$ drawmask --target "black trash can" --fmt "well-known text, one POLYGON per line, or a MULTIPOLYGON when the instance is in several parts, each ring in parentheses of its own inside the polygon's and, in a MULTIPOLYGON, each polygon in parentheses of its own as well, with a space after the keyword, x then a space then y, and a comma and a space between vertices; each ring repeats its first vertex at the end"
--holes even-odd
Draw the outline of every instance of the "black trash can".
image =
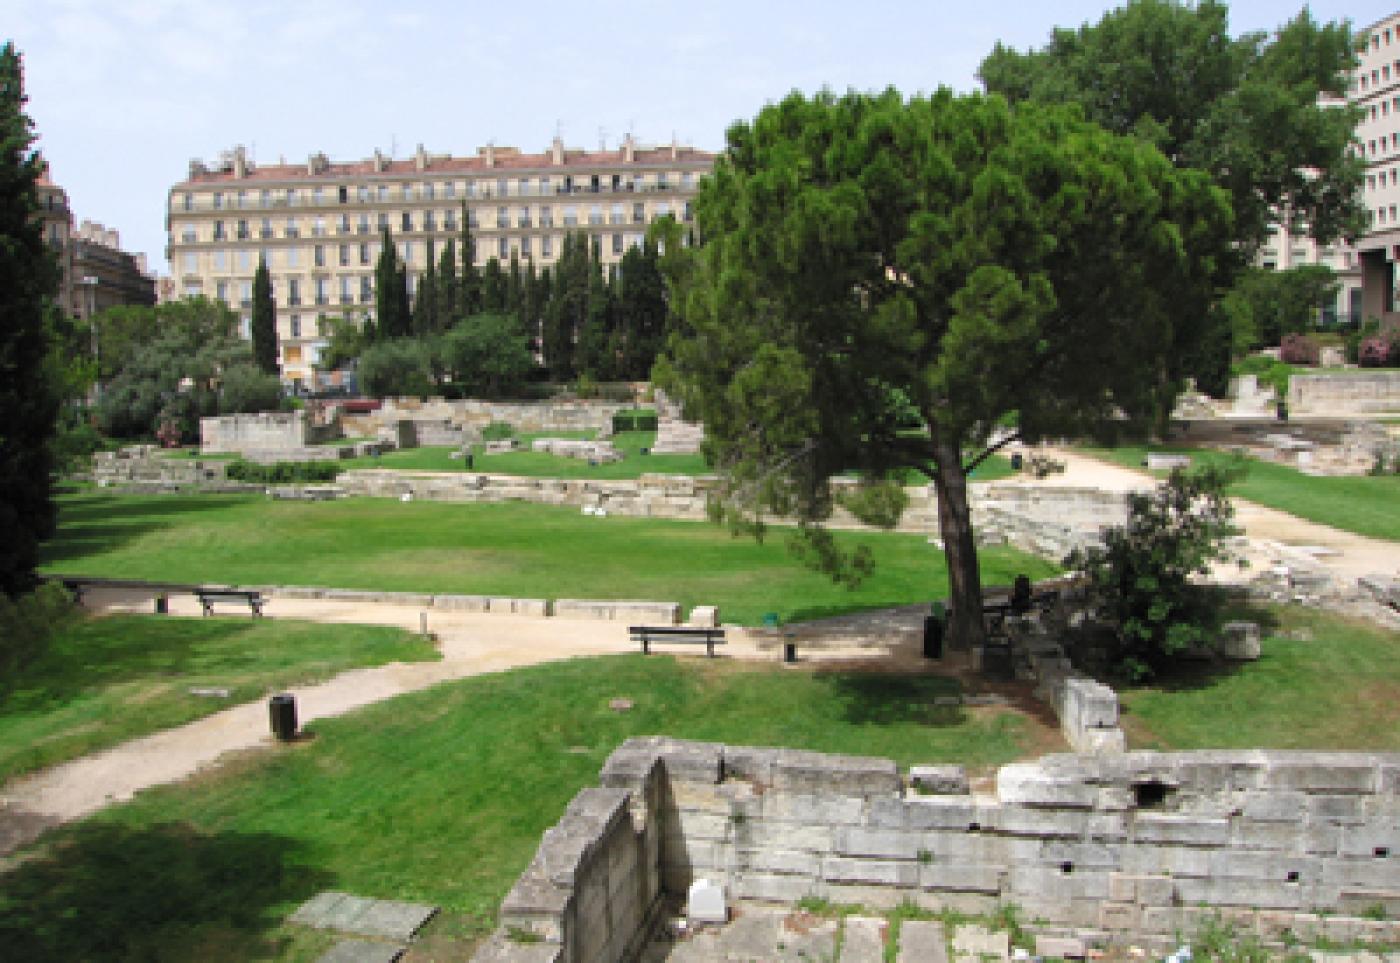
POLYGON ((941 659, 943 650, 944 626, 943 619, 935 615, 929 615, 924 618, 923 645, 923 656, 928 659, 941 659))
POLYGON ((473 470, 474 462, 474 457, 473 453, 469 451, 464 454, 464 468, 467 470, 473 470))
POLYGON ((1013 452, 1010 457, 1011 468, 1018 472, 1022 470, 1024 463, 1024 458, 1022 452, 1013 452))
POLYGON ((154 603, 154 613, 161 615, 168 614, 168 595, 162 593, 155 596, 154 603))
POLYGON ((788 641, 784 643, 784 662, 788 664, 793 664, 797 662, 797 647, 795 642, 788 641))
POLYGON ((295 700, 292 695, 283 693, 272 697, 269 701, 269 706, 271 729, 276 738, 281 741, 290 741, 295 738, 297 729, 297 721, 295 700))

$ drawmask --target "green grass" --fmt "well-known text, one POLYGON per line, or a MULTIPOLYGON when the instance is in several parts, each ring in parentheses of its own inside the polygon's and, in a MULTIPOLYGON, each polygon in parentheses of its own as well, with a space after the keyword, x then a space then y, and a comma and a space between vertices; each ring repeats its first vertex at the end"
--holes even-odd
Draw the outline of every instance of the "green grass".
POLYGON ((1133 747, 1183 750, 1211 748, 1254 748, 1400 751, 1400 635, 1372 625, 1294 606, 1245 613, 1245 617, 1267 624, 1260 660, 1223 669, 1196 665, 1155 681, 1153 685, 1120 691, 1126 729, 1133 747))
MULTIPOLYGON (((948 594, 943 554, 919 535, 836 532, 841 545, 868 544, 874 553, 876 572, 858 589, 850 592, 804 566, 788 553, 783 530, 772 530, 762 544, 707 523, 618 517, 594 518, 569 508, 528 504, 455 504, 363 498, 314 503, 270 500, 259 496, 131 496, 94 492, 61 497, 58 534, 43 546, 43 566, 48 572, 179 581, 213 581, 243 584, 318 584, 334 587, 550 598, 643 599, 719 605, 725 621, 757 624, 765 612, 777 612, 785 621, 935 599, 948 594)), ((1020 571, 1039 579, 1055 571, 1050 564, 1006 547, 980 551, 984 581, 1008 585, 1020 571)))
MULTIPOLYGON (((1371 537, 1400 541, 1400 475, 1327 477, 1306 475, 1291 467, 1247 458, 1248 475, 1230 488, 1231 494, 1320 524, 1371 537)), ((1123 446, 1110 449, 1094 448, 1082 449, 1088 454, 1131 468, 1146 472, 1142 465, 1148 451, 1185 453, 1191 455, 1193 463, 1233 463, 1238 456, 1219 451, 1166 444, 1151 446, 1123 446)), ((1152 472, 1159 477, 1165 477, 1167 472, 1152 472)))
POLYGON ((80 825, 51 833, 0 886, 0 959, 313 959, 325 946, 317 937, 280 924, 300 902, 325 889, 440 904, 460 933, 481 933, 492 927, 499 902, 577 790, 597 783, 598 770, 612 749, 629 736, 664 732, 678 737, 893 757, 902 764, 948 760, 989 767, 1023 756, 1037 737, 1036 726, 1012 709, 933 706, 934 697, 957 692, 957 682, 941 678, 796 671, 730 662, 636 655, 576 660, 462 680, 313 724, 315 739, 251 756, 180 786, 155 789, 80 825), (633 700, 633 710, 615 713, 607 702, 620 697, 633 700))
POLYGON ((8 680, 0 714, 0 781, 109 747, 129 739, 188 722, 239 703, 255 700, 278 688, 326 679, 344 670, 396 661, 420 661, 438 658, 432 645, 401 630, 382 627, 221 618, 191 619, 150 616, 116 615, 104 618, 83 618, 58 630, 42 655, 8 680), (229 689, 229 698, 202 697, 190 694, 190 687, 229 689))

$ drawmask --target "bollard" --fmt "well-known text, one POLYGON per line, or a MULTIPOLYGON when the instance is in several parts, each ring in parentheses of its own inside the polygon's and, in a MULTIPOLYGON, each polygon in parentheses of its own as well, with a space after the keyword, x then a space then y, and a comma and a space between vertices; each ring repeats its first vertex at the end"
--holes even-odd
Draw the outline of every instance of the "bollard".
POLYGON ((1013 471, 1021 471, 1024 463, 1023 454, 1020 452, 1013 452, 1010 457, 1010 464, 1013 471))
POLYGON ((274 735, 278 740, 286 742, 295 739, 297 728, 297 720, 295 699, 292 695, 284 693, 272 697, 269 701, 269 708, 271 728, 274 735))
POLYGON ((783 661, 787 664, 795 664, 797 661, 797 645, 790 634, 784 644, 784 657, 783 661))
POLYGON ((160 615, 164 615, 168 614, 168 595, 163 593, 155 596, 154 603, 154 613, 160 615))
POLYGON ((426 638, 428 636, 427 615, 426 611, 420 612, 420 635, 426 638))

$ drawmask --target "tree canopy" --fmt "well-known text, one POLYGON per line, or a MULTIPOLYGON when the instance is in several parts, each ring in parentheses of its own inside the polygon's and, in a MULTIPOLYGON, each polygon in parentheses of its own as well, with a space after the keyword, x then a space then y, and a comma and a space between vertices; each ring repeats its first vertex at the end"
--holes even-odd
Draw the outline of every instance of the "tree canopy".
POLYGON ((1134 0, 1105 14, 1097 24, 1055 30, 1045 48, 1021 53, 998 44, 978 72, 987 90, 1012 100, 1078 104, 1089 118, 1115 133, 1135 135, 1157 146, 1177 166, 1204 169, 1230 194, 1243 264, 1266 241, 1273 222, 1284 223, 1325 243, 1362 228, 1359 192, 1364 164, 1348 150, 1359 113, 1345 103, 1349 71, 1355 64, 1354 39, 1347 23, 1317 24, 1306 8, 1275 32, 1229 36, 1227 5, 1211 0, 1189 5, 1176 0, 1134 0))
MULTIPOLYGON (((833 507, 828 481, 834 474, 856 469, 868 484, 870 495, 899 469, 918 468, 934 479, 955 610, 951 643, 967 647, 982 637, 981 600, 965 473, 984 455, 1000 420, 1014 412, 1023 439, 1078 433, 1120 416, 1145 421, 1170 404, 1178 385, 1171 360, 1188 345, 1226 273, 1233 236, 1228 199, 1204 173, 1176 169, 1153 146, 1138 138, 1116 136, 1083 119, 1078 107, 1012 108, 1001 97, 957 96, 946 90, 907 101, 895 90, 876 95, 794 94, 729 130, 726 148, 695 202, 701 244, 688 262, 673 267, 682 320, 669 342, 659 379, 705 422, 709 460, 726 472, 732 517, 756 520, 763 511, 795 515, 802 522, 805 542, 825 567, 858 575, 861 559, 842 559, 819 525, 833 507)), ((847 506, 865 517, 892 524, 902 506, 898 497, 866 497, 847 506)))

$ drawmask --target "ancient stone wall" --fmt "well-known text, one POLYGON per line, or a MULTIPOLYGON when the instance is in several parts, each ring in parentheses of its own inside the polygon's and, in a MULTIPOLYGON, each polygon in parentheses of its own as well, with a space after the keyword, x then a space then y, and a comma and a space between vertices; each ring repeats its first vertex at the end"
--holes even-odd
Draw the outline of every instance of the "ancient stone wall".
MULTIPOLYGON (((517 501, 577 507, 589 513, 704 521, 708 500, 719 491, 719 481, 716 477, 646 474, 635 480, 604 481, 580 479, 557 479, 471 473, 442 473, 369 469, 348 471, 339 476, 338 483, 348 495, 487 503, 517 501)), ((1122 524, 1128 515, 1124 495, 1091 489, 1028 485, 991 484, 971 486, 974 525, 983 543, 1008 544, 1059 561, 1072 547, 1096 541, 1103 525, 1122 524)), ((929 485, 906 488, 910 501, 897 529, 902 532, 937 537, 937 503, 929 485)), ((830 522, 834 528, 862 528, 860 521, 839 507, 830 522)), ((852 487, 854 483, 837 480, 837 489, 852 487)))
MULTIPOLYGON (((461 400, 401 398, 387 399, 377 411, 353 418, 354 431, 373 436, 381 426, 400 420, 425 421, 454 425, 478 437, 481 429, 494 422, 509 424, 519 433, 596 431, 611 432, 612 414, 631 407, 627 404, 589 400, 534 402, 498 402, 475 400, 461 400)), ((353 420, 347 415, 347 425, 353 420)))
POLYGON ((1353 371, 1343 375, 1317 375, 1295 374, 1289 380, 1288 403, 1291 412, 1295 414, 1324 414, 1333 415, 1366 414, 1400 411, 1400 370, 1353 371))
POLYGON ((224 452, 243 453, 253 451, 295 450, 317 445, 340 437, 339 423, 312 424, 303 410, 289 412, 267 412, 252 414, 236 414, 200 419, 201 449, 205 452, 224 452))
POLYGON ((808 897, 889 909, 906 902, 979 914, 1014 901, 1028 919, 1135 936, 1191 934, 1213 913, 1275 943, 1284 939, 1389 942, 1400 941, 1400 754, 1245 751, 1055 755, 1000 767, 993 792, 969 792, 966 774, 916 788, 889 760, 650 738, 630 740, 613 753, 601 772, 601 788, 582 791, 502 905, 502 922, 517 929, 514 942, 502 931, 480 952, 479 960, 594 960, 589 948, 627 946, 626 921, 647 919, 660 893, 681 897, 697 877, 721 882, 732 899, 789 903, 808 897))

